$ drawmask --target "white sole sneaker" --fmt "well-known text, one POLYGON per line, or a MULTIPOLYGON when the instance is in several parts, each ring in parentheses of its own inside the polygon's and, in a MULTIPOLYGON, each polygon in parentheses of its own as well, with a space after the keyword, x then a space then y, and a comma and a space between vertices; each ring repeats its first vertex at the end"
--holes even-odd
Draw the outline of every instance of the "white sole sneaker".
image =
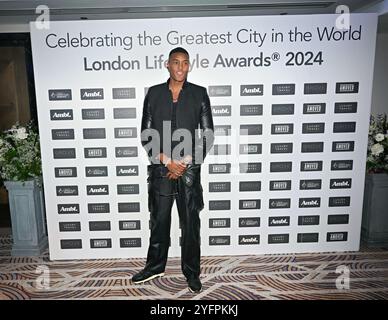
POLYGON ((160 274, 155 274, 143 280, 139 281, 131 281, 135 284, 140 284, 151 280, 157 277, 161 277, 164 276, 164 273, 158 273, 160 274))
POLYGON ((199 293, 202 291, 202 287, 199 291, 196 291, 192 290, 189 286, 188 288, 191 293, 199 293))

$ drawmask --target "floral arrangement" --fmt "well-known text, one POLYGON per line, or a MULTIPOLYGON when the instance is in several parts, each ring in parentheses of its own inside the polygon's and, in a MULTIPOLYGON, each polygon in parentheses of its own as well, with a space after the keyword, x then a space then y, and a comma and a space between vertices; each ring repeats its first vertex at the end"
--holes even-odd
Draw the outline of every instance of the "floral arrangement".
POLYGON ((42 175, 39 136, 37 127, 33 121, 31 121, 25 126, 21 126, 17 123, 10 129, 0 133, 0 164, 1 168, 0 175, 2 181, 24 181, 34 179, 39 183, 39 181, 42 175))
POLYGON ((370 122, 368 138, 367 163, 367 169, 368 173, 388 173, 388 129, 387 114, 380 114, 376 116, 371 115, 370 122))

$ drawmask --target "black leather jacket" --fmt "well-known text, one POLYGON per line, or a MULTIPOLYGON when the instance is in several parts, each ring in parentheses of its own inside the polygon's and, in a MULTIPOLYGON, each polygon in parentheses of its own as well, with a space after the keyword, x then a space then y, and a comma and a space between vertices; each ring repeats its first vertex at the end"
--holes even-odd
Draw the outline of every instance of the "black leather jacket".
MULTIPOLYGON (((213 121, 209 97, 205 88, 185 81, 179 96, 176 111, 176 123, 178 129, 186 129, 190 132, 192 140, 192 148, 181 157, 191 154, 193 160, 193 164, 201 164, 209 151, 213 145, 214 139, 214 130, 213 121)), ((142 144, 148 153, 151 164, 161 163, 151 156, 156 156, 160 153, 164 153, 171 158, 171 150, 163 150, 163 140, 164 134, 171 142, 171 137, 164 132, 163 127, 163 121, 171 121, 173 100, 171 91, 169 89, 169 79, 167 82, 150 87, 144 101, 141 129, 141 136, 142 144), (157 131, 160 137, 159 150, 155 150, 147 149, 147 144, 151 139, 149 135, 150 131, 146 129, 153 129, 157 131)))

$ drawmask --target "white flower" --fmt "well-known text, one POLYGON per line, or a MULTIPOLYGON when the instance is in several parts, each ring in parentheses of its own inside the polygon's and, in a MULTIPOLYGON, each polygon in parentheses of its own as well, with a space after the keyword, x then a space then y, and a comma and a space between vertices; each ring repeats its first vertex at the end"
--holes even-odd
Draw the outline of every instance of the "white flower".
POLYGON ((26 134, 26 129, 24 128, 18 128, 15 132, 15 138, 18 139, 23 140, 27 138, 28 136, 27 132, 26 134))
POLYGON ((378 144, 374 144, 371 148, 371 151, 372 155, 378 155, 383 152, 384 152, 384 148, 381 144, 377 143, 378 144))
POLYGON ((380 133, 379 133, 375 135, 375 140, 378 142, 380 142, 384 140, 385 138, 384 134, 380 133))

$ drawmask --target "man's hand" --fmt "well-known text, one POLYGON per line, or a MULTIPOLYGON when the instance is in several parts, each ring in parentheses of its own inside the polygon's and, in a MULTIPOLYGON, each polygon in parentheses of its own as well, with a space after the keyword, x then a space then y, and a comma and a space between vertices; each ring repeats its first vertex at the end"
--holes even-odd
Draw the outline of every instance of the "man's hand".
POLYGON ((181 176, 182 176, 187 166, 183 161, 179 161, 173 160, 167 164, 168 171, 169 169, 169 173, 167 176, 170 180, 170 176, 173 179, 177 179, 181 176))
POLYGON ((180 177, 174 174, 169 171, 167 174, 167 178, 171 180, 175 180, 179 178, 180 177))

